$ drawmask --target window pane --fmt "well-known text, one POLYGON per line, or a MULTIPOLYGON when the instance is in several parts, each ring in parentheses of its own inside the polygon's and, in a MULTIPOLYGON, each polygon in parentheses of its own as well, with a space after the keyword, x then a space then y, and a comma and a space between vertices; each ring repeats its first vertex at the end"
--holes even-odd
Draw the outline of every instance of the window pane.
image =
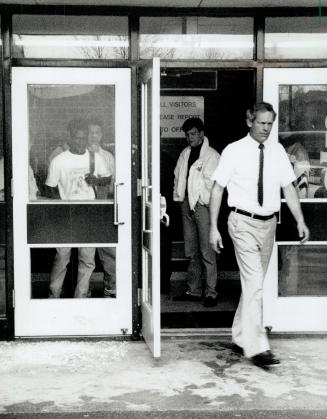
POLYGON ((286 150, 292 163, 297 180, 296 179, 295 186, 300 198, 327 198, 327 151, 326 153, 327 141, 326 133, 327 125, 327 85, 279 85, 279 140, 286 150))
POLYGON ((69 201, 81 201, 99 199, 112 199, 115 173, 115 87, 111 85, 32 85, 28 85, 29 138, 30 160, 28 177, 29 181, 29 195, 30 201, 53 199, 69 201), (92 185, 89 180, 90 175, 103 179, 103 185, 92 185))
POLYGON ((327 296, 327 284, 326 280, 327 270, 327 264, 325 263, 327 256, 327 246, 310 245, 300 246, 291 245, 289 246, 278 246, 279 269, 278 290, 279 297, 298 296, 327 296))
POLYGON ((270 59, 294 59, 298 58, 317 59, 327 58, 327 17, 316 17, 304 17, 266 18, 266 24, 265 47, 265 58, 270 59))
POLYGON ((253 18, 218 18, 196 17, 151 17, 151 18, 140 18, 140 58, 150 58, 154 56, 158 56, 165 59, 252 59, 253 55, 253 18))
POLYGON ((89 16, 85 17, 67 16, 47 16, 15 15, 13 19, 13 56, 19 58, 65 58, 78 59, 82 58, 91 59, 128 59, 129 49, 128 26, 128 21, 127 17, 121 16, 89 16))
POLYGON ((89 247, 71 248, 62 247, 60 248, 31 248, 31 299, 59 298, 116 298, 116 247, 106 247, 94 249, 89 247))

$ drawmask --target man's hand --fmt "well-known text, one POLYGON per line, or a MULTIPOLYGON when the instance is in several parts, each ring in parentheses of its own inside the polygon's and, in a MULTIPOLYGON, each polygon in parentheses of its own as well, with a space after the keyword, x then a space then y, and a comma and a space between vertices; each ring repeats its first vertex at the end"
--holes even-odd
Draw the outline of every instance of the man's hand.
POLYGON ((209 238, 209 243, 212 248, 215 252, 219 254, 221 253, 221 249, 225 246, 223 246, 222 238, 217 228, 218 227, 210 227, 209 238))
POLYGON ((88 174, 85 175, 85 179, 86 183, 90 186, 105 186, 109 184, 111 180, 112 176, 102 177, 97 177, 94 175, 88 173, 88 174))
POLYGON ((85 175, 85 179, 86 183, 90 186, 96 186, 98 183, 97 177, 96 176, 89 173, 85 175))
POLYGON ((302 220, 298 222, 297 227, 300 239, 300 243, 302 244, 306 242, 309 238, 310 233, 308 228, 303 220, 302 220))
POLYGON ((309 238, 309 230, 304 221, 303 215, 301 207, 297 193, 292 183, 291 183, 284 187, 283 188, 283 192, 286 199, 287 204, 293 216, 297 222, 297 226, 298 232, 300 239, 301 244, 305 243, 309 238))

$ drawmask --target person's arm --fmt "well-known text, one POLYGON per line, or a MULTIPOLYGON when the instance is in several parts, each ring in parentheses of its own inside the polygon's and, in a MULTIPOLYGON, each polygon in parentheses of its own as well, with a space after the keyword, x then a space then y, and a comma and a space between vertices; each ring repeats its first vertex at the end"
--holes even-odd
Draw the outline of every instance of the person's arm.
POLYGON ((58 187, 52 187, 45 184, 42 188, 42 196, 43 196, 50 199, 60 199, 60 197, 58 187))
POLYGON ((177 189, 178 187, 178 182, 180 174, 182 163, 183 165, 182 158, 183 160, 182 153, 184 152, 182 152, 179 157, 176 164, 174 171, 174 175, 173 194, 173 200, 176 201, 180 201, 180 197, 179 197, 177 189))
POLYGON ((87 173, 89 174, 85 175, 85 179, 86 183, 90 186, 104 186, 108 185, 111 181, 112 176, 101 177, 97 177, 94 175, 87 173))
POLYGON ((61 199, 59 192, 58 186, 59 180, 59 171, 56 162, 57 158, 54 158, 51 162, 49 167, 48 174, 46 181, 44 185, 42 185, 41 192, 42 196, 44 196, 50 199, 61 199))
POLYGON ((214 182, 212 179, 212 175, 218 165, 219 161, 219 155, 218 153, 216 154, 212 154, 208 160, 205 164, 205 166, 203 170, 203 179, 205 188, 210 192, 213 186, 214 182))
POLYGON ((221 205, 224 189, 224 188, 215 181, 211 191, 209 207, 210 219, 209 243, 215 252, 220 253, 223 246, 222 238, 218 229, 217 223, 221 205))
POLYGON ((303 215, 297 193, 292 183, 291 183, 286 186, 282 188, 288 206, 291 212, 297 223, 297 227, 300 239, 302 243, 306 242, 309 238, 309 230, 305 223, 303 215))

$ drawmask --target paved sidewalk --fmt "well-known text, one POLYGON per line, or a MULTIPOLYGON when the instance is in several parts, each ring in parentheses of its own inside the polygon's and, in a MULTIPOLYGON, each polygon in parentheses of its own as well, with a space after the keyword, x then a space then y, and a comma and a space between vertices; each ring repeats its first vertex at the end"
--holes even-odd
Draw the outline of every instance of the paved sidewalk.
POLYGON ((162 359, 154 361, 144 342, 98 341, 28 341, 0 342, 0 415, 21 418, 40 418, 39 414, 47 412, 49 418, 103 418, 107 417, 118 418, 176 418, 251 417, 327 418, 327 338, 271 339, 274 352, 281 358, 282 364, 270 370, 264 370, 254 366, 241 356, 233 353, 230 348, 230 341, 226 338, 196 339, 167 339, 162 342, 162 359), (29 415, 8 415, 24 413, 29 415))

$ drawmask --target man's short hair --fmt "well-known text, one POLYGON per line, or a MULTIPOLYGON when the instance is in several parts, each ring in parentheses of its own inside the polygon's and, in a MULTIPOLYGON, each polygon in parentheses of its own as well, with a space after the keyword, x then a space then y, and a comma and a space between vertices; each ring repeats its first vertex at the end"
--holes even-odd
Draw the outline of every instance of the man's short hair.
POLYGON ((195 117, 191 117, 184 121, 183 125, 182 126, 182 130, 186 133, 193 128, 197 128, 198 131, 204 131, 204 126, 203 121, 199 118, 195 117))
POLYGON ((87 120, 87 125, 90 126, 90 125, 99 126, 100 126, 102 130, 103 128, 103 122, 100 118, 94 117, 92 117, 87 120))
POLYGON ((275 119, 277 114, 276 113, 273 108, 273 107, 270 103, 266 102, 260 102, 256 103, 250 108, 246 111, 246 118, 251 122, 253 122, 256 118, 256 114, 261 111, 267 111, 273 113, 274 121, 275 119))
POLYGON ((88 130, 88 126, 85 120, 80 118, 74 118, 76 119, 72 119, 68 124, 67 128, 69 132, 71 137, 74 137, 78 131, 82 130, 87 132, 88 130))

